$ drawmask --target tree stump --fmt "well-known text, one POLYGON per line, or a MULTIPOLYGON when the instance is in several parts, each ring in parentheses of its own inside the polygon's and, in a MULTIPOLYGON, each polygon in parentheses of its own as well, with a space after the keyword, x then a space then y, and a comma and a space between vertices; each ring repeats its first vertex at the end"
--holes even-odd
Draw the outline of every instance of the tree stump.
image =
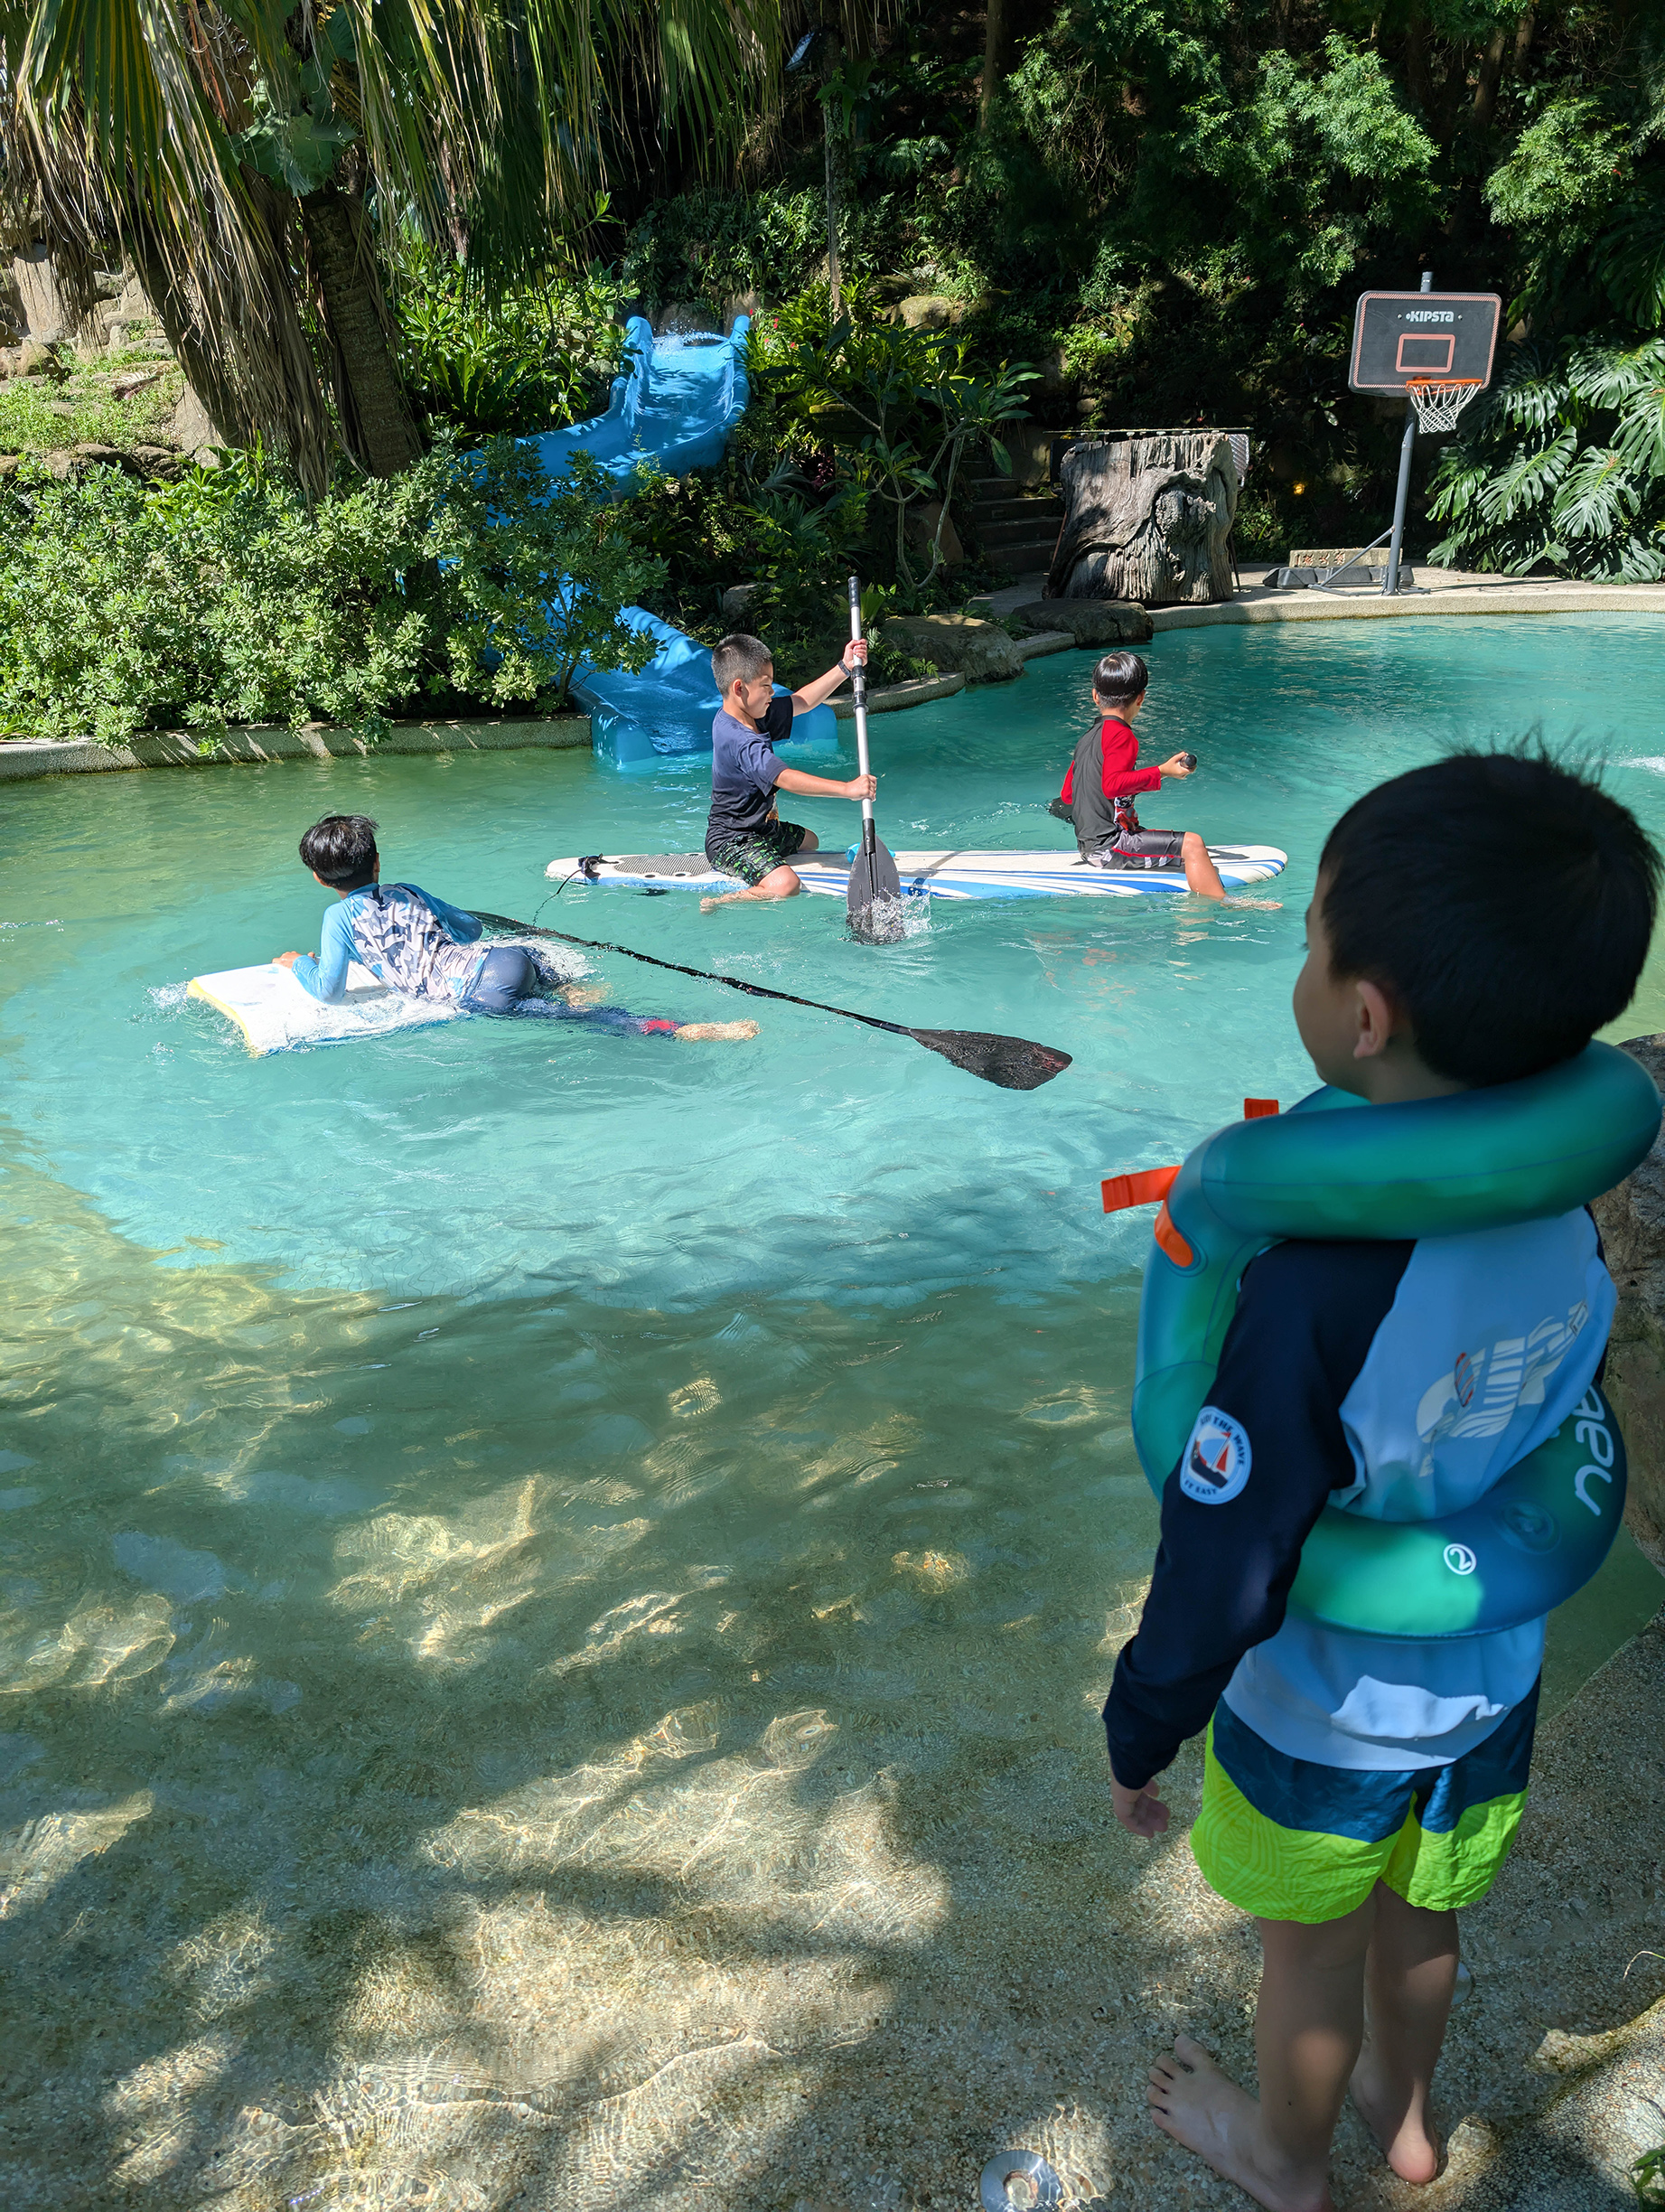
POLYGON ((1151 605, 1220 602, 1232 596, 1228 541, 1238 505, 1239 479, 1229 436, 1206 429, 1129 432, 1085 440, 1067 451, 1061 468, 1066 513, 1045 588, 1045 597, 1112 599, 1151 605))

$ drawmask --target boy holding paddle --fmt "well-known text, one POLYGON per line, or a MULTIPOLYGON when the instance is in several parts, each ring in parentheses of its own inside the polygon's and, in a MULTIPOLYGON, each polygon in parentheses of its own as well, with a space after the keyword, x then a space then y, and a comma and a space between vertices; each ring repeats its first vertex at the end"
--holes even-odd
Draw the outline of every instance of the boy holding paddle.
POLYGON ((790 855, 818 848, 816 833, 779 819, 777 792, 860 801, 875 796, 877 780, 870 773, 845 782, 814 776, 780 763, 772 747, 790 736, 792 720, 825 702, 867 656, 865 642, 853 642, 833 670, 790 696, 774 697, 772 655, 761 639, 737 633, 723 639, 712 653, 712 670, 724 703, 713 724, 712 800, 704 851, 714 867, 742 877, 746 888, 701 900, 702 912, 734 902, 783 899, 800 891, 800 879, 790 864, 790 855))

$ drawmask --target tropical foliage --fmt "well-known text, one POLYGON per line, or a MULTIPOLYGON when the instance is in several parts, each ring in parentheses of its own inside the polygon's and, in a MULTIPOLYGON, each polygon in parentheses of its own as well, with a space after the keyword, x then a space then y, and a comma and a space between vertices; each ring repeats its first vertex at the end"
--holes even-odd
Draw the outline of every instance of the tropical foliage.
POLYGON ((949 331, 926 331, 870 319, 856 310, 834 317, 828 290, 818 286, 753 328, 747 366, 753 385, 775 397, 781 417, 799 443, 828 455, 837 492, 856 490, 884 520, 885 570, 912 607, 944 567, 943 535, 968 451, 975 446, 1008 473, 1011 463, 999 434, 1028 411, 1023 396, 1035 372, 1003 363, 984 377, 970 372, 970 343, 949 331))
POLYGON ((632 277, 654 300, 720 300, 753 286, 777 296, 821 275, 822 117, 829 114, 839 146, 841 263, 860 295, 943 294, 961 305, 972 373, 1024 359, 1050 368, 1037 407, 1057 426, 1213 421, 1249 427, 1258 451, 1239 530, 1269 549, 1371 537, 1389 518, 1401 418, 1346 388, 1352 305, 1366 286, 1413 286, 1427 267, 1442 287, 1500 291, 1507 325, 1536 346, 1634 345, 1659 333, 1665 312, 1665 58, 1658 14, 1618 0, 1581 0, 1577 8, 1511 0, 1399 0, 1366 14, 1330 0, 1298 10, 1276 0, 1067 0, 1041 13, 991 7, 987 48, 980 20, 903 0, 821 86, 794 80, 781 127, 738 188, 691 203, 659 189, 634 232, 632 277), (995 40, 996 11, 1015 35, 995 40))
POLYGON ((407 389, 426 422, 447 425, 461 435, 532 434, 603 411, 608 403, 610 382, 622 366, 623 333, 616 316, 620 287, 602 271, 549 275, 513 286, 499 298, 489 297, 455 260, 413 244, 398 258, 395 295, 399 364, 407 389))
POLYGON ((616 614, 662 579, 660 566, 633 545, 583 462, 553 498, 528 451, 504 439, 476 458, 439 445, 394 480, 374 480, 307 507, 290 479, 253 458, 232 456, 220 472, 195 471, 174 485, 149 486, 106 467, 62 481, 27 465, 0 485, 0 734, 94 736, 115 745, 150 727, 185 727, 217 736, 229 724, 329 719, 375 738, 397 712, 558 708, 578 658, 602 669, 642 666, 650 649, 616 614))
POLYGON ((1459 442, 1441 453, 1429 513, 1450 527, 1433 557, 1459 566, 1524 573, 1540 566, 1585 577, 1654 582, 1665 576, 1665 337, 1627 345, 1585 340, 1531 342, 1511 349, 1492 393, 1476 406, 1459 442))

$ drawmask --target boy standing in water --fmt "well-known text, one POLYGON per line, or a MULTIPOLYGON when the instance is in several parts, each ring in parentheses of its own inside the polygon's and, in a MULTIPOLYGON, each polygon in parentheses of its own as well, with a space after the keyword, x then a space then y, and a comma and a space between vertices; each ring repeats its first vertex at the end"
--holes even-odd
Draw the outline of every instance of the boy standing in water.
MULTIPOLYGON (((1137 1836, 1161 1834, 1169 1813, 1152 1784, 1186 1739, 1207 1728, 1204 1792, 1191 1845, 1210 1886, 1256 1918, 1264 1956, 1256 2029, 1258 2101, 1184 2035, 1152 2070, 1148 2095, 1155 2123, 1273 2212, 1333 2212, 1326 2166, 1342 2099, 1349 2093, 1402 2179, 1432 2181, 1442 2155, 1428 2102, 1459 1962, 1456 1910, 1486 1894, 1522 1815, 1546 1622, 1444 1641, 1364 1637, 1286 1613, 1304 1542, 1327 1504, 1381 1519, 1433 1519, 1469 1506, 1562 1423, 1598 1373, 1615 1299, 1589 1214, 1581 1207, 1558 1217, 1419 1241, 1285 1241, 1247 1268, 1210 1397, 1163 1492, 1161 1546, 1138 1631, 1120 1654, 1105 1713, 1117 1819, 1137 1836), (1211 1480, 1181 1479, 1199 1448, 1211 1480)), ((1303 1043, 1324 1082, 1380 1105, 1450 1096, 1528 1077, 1573 1056, 1631 1000, 1655 921, 1660 858, 1631 814, 1594 786, 1538 757, 1466 755, 1414 771, 1368 793, 1334 827, 1323 854, 1293 1008, 1303 1043)))
POLYGON ((724 702, 713 723, 712 799, 704 850, 714 867, 743 877, 746 889, 701 899, 702 913, 728 903, 785 898, 801 890, 801 880, 789 863, 792 854, 818 849, 816 833, 779 819, 777 792, 859 800, 876 795, 876 778, 870 774, 844 782, 810 775, 779 762, 772 746, 790 736, 792 719, 826 702, 868 652, 865 642, 853 642, 834 669, 798 692, 774 698, 772 658, 767 646, 755 637, 737 633, 723 639, 711 655, 713 674, 724 702))
POLYGON ((348 966, 355 959, 379 980, 405 996, 439 1000, 478 1014, 539 1016, 621 1034, 669 1036, 680 1041, 738 1041, 757 1036, 756 1022, 683 1025, 637 1016, 620 1008, 585 1005, 536 951, 516 943, 481 947, 482 921, 410 884, 381 885, 375 821, 364 816, 325 816, 303 834, 299 857, 321 885, 336 891, 340 903, 324 914, 319 955, 289 951, 275 958, 313 998, 336 1004, 345 997, 348 966))
POLYGON ((1116 869, 1183 868, 1189 889, 1196 895, 1223 900, 1225 889, 1202 838, 1193 832, 1144 830, 1134 804, 1137 793, 1158 791, 1165 778, 1185 778, 1194 770, 1194 756, 1181 753, 1157 766, 1137 767, 1137 742, 1132 725, 1145 701, 1149 681, 1147 665, 1137 653, 1116 650, 1102 656, 1094 671, 1094 702, 1102 721, 1081 738, 1060 795, 1049 811, 1073 822, 1081 856, 1090 865, 1116 869))

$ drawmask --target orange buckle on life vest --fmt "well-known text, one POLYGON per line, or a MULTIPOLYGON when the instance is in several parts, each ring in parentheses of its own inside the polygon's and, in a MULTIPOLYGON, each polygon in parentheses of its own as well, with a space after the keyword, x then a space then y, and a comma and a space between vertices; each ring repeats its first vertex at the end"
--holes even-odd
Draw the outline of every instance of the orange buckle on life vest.
POLYGON ((1180 1171, 1175 1166, 1105 1178, 1101 1185, 1103 1209, 1107 1214, 1164 1200, 1180 1171))
POLYGON ((1154 1231, 1155 1239, 1160 1250, 1178 1267, 1189 1267, 1194 1257, 1193 1249, 1174 1223, 1165 1199, 1158 1214, 1154 1231))
POLYGON ((1279 1111, 1279 1103, 1276 1099, 1245 1098, 1243 1101, 1243 1118, 1248 1120, 1277 1115, 1279 1111))

